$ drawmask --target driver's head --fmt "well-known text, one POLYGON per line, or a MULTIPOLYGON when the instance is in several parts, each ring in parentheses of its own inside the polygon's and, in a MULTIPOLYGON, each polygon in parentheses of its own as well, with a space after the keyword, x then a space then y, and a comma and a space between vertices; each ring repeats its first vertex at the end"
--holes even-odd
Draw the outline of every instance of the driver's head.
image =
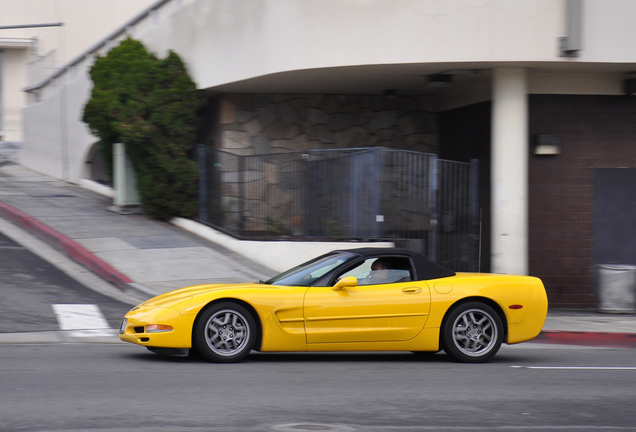
POLYGON ((390 267, 389 263, 381 258, 376 259, 371 266, 370 278, 373 280, 381 280, 386 278, 388 274, 390 267))

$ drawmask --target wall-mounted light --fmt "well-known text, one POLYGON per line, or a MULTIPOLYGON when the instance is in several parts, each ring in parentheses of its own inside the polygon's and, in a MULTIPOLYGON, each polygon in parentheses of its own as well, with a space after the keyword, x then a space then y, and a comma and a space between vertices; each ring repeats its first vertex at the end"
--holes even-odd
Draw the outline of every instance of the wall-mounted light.
POLYGON ((560 154, 560 139, 559 135, 555 134, 545 134, 536 134, 534 137, 533 150, 535 155, 556 155, 560 154))

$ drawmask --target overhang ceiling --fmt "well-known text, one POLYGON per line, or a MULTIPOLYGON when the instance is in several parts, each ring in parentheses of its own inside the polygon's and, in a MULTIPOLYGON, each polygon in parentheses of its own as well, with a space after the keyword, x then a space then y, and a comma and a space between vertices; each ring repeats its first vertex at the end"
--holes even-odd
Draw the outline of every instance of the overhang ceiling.
POLYGON ((391 90, 399 94, 439 95, 449 90, 489 83, 492 69, 499 67, 525 67, 533 74, 613 74, 622 79, 636 73, 636 64, 603 64, 583 63, 575 61, 565 61, 550 63, 478 63, 446 64, 402 64, 364 65, 300 70, 270 74, 225 84, 207 89, 214 92, 225 93, 293 93, 316 94, 381 94, 391 90), (432 74, 451 74, 452 80, 449 86, 430 84, 427 77, 432 74))

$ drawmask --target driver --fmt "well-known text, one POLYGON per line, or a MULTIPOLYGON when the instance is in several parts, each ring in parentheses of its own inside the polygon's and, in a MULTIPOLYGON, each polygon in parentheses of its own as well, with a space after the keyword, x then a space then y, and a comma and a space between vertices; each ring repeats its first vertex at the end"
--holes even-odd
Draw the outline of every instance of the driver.
POLYGON ((388 261, 381 258, 377 258, 372 264, 370 273, 364 281, 364 284, 371 285, 386 283, 390 283, 391 281, 389 277, 389 270, 393 269, 388 261))

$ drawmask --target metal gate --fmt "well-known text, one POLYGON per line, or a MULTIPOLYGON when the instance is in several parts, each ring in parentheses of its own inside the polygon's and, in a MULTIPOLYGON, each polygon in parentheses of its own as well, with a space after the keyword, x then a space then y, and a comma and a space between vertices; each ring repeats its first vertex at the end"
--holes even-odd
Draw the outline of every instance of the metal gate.
POLYGON ((262 155, 242 156, 200 145, 198 149, 200 174, 199 220, 239 238, 269 240, 390 240, 401 246, 419 250, 436 262, 458 271, 480 271, 481 225, 480 166, 478 162, 466 163, 441 160, 431 154, 383 148, 364 148, 294 152, 262 155))

